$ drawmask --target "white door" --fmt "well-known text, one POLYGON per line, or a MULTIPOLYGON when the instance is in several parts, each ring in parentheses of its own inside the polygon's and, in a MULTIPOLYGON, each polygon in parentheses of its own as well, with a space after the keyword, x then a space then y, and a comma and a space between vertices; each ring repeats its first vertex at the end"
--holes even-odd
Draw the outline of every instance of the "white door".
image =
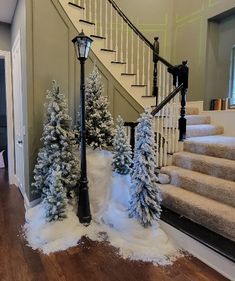
POLYGON ((25 191, 24 176, 24 131, 23 118, 22 95, 22 84, 21 61, 21 53, 20 38, 20 34, 18 34, 13 45, 12 52, 12 65, 13 87, 13 98, 14 120, 14 131, 15 161, 15 171, 16 183, 20 189, 21 193, 24 195, 25 191))

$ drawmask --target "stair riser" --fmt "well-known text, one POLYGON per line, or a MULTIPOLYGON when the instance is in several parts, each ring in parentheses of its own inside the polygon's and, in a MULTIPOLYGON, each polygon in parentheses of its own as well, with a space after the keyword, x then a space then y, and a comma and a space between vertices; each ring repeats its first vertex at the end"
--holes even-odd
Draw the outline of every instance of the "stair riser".
POLYGON ((193 115, 192 116, 188 115, 189 116, 186 116, 187 121, 187 125, 195 125, 206 124, 210 124, 210 118, 209 116, 193 115))
POLYGON ((228 147, 212 145, 208 145, 200 143, 191 143, 186 141, 184 144, 184 150, 189 152, 194 153, 202 154, 215 157, 233 160, 235 160, 235 151, 231 149, 228 147))
POLYGON ((186 137, 188 138, 193 137, 206 136, 215 135, 219 135, 224 133, 224 131, 222 127, 215 127, 208 129, 199 129, 193 128, 193 126, 191 127, 187 126, 187 130, 186 137))
POLYGON ((186 114, 189 115, 198 115, 199 113, 199 109, 195 107, 187 107, 186 105, 186 114))
POLYGON ((200 181, 200 179, 197 180, 193 178, 189 178, 180 174, 178 174, 174 171, 169 171, 163 168, 162 171, 163 172, 167 174, 171 177, 171 184, 185 189, 195 193, 197 193, 208 198, 227 204, 233 207, 235 207, 235 183, 234 185, 234 189, 233 189, 229 191, 223 188, 223 186, 216 185, 216 183, 213 185, 208 184, 210 183, 200 181))
POLYGON ((173 197, 169 194, 164 194, 163 192, 163 205, 168 208, 188 218, 189 218, 195 222, 217 233, 219 233, 225 237, 234 241, 235 241, 235 224, 232 222, 228 220, 222 219, 214 214, 212 213, 208 213, 204 210, 191 205, 188 203, 178 198, 173 197))
POLYGON ((179 155, 174 155, 173 160, 173 165, 186 169, 198 172, 216 177, 231 181, 235 181, 235 168, 233 167, 219 165, 221 164, 215 161, 219 161, 216 158, 214 163, 204 162, 206 161, 199 160, 192 158, 186 157, 179 155))

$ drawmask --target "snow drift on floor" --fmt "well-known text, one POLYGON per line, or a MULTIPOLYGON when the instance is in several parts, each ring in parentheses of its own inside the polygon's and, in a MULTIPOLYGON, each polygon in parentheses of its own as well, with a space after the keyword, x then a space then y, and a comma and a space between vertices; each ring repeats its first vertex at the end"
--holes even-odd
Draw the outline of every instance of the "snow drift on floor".
POLYGON ((111 168, 112 154, 106 151, 89 151, 87 153, 89 188, 91 207, 93 218, 91 225, 89 227, 85 227, 80 224, 76 215, 76 205, 72 204, 68 206, 67 217, 64 221, 49 223, 45 222, 44 215, 44 211, 41 204, 26 211, 26 223, 24 227, 26 238, 30 246, 34 249, 38 249, 47 254, 58 251, 64 250, 72 246, 76 246, 82 236, 86 236, 93 240, 101 241, 108 240, 110 244, 119 249, 120 254, 124 257, 135 260, 150 261, 160 264, 169 264, 172 259, 179 253, 165 232, 160 227, 156 222, 151 228, 144 229, 137 220, 128 218, 127 208, 130 195, 130 179, 129 175, 124 176, 113 173, 111 168))

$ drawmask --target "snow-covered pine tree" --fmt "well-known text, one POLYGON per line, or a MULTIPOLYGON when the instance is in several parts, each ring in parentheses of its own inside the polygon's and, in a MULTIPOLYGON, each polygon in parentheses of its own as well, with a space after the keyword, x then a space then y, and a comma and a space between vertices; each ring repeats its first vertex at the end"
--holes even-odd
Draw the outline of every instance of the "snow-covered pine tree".
MULTIPOLYGON (((110 112, 108 110, 108 103, 106 97, 103 96, 103 84, 97 67, 95 64, 93 70, 90 74, 86 81, 86 87, 85 91, 86 97, 86 136, 87 144, 94 149, 98 148, 100 149, 105 148, 112 145, 113 137, 113 119, 110 112)), ((80 126, 80 114, 78 114, 78 131, 80 126)))
POLYGON ((147 109, 138 120, 139 123, 136 128, 136 140, 134 154, 133 167, 131 171, 131 178, 132 182, 131 191, 131 197, 129 211, 129 217, 135 217, 144 227, 148 227, 152 225, 153 220, 157 221, 160 219, 161 209, 160 204, 162 200, 160 190, 157 183, 157 178, 154 172, 156 164, 155 159, 155 150, 154 133, 152 127, 153 118, 151 114, 147 109))
POLYGON ((113 142, 113 160, 112 164, 113 170, 114 171, 120 174, 124 174, 124 175, 129 173, 131 164, 132 164, 132 155, 131 146, 129 145, 124 125, 123 119, 119 116, 118 115, 115 134, 113 142))
POLYGON ((62 173, 58 165, 55 167, 50 167, 50 168, 45 182, 48 187, 45 191, 45 196, 43 200, 43 204, 45 209, 45 215, 48 222, 62 220, 67 217, 66 216, 67 198, 65 190, 63 186, 62 175, 62 173))
POLYGON ((55 81, 53 81, 51 90, 47 92, 48 107, 47 109, 46 120, 43 128, 43 132, 41 140, 43 144, 42 148, 39 151, 34 171, 34 181, 32 185, 41 196, 43 200, 49 195, 52 184, 52 181, 47 179, 53 175, 54 175, 53 170, 60 174, 60 179, 55 182, 56 185, 60 180, 65 193, 70 191, 76 184, 79 177, 79 163, 75 152, 76 146, 74 134, 70 127, 71 125, 71 119, 68 114, 68 107, 64 96, 60 91, 59 87, 55 81))

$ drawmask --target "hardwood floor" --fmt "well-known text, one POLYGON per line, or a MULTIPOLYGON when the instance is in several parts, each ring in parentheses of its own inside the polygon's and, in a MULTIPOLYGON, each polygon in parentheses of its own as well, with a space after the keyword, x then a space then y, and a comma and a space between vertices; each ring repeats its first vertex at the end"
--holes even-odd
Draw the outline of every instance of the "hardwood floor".
POLYGON ((220 281, 228 280, 195 258, 191 257, 186 257, 178 259, 172 266, 163 267, 141 262, 135 262, 122 259, 116 253, 114 248, 105 243, 97 243, 84 238, 78 246, 65 251, 47 256, 35 251, 28 247, 20 234, 22 226, 24 222, 24 213, 23 200, 17 188, 15 187, 9 188, 6 175, 4 171, 0 169, 0 281, 85 281, 132 281, 136 280, 145 281, 220 281))

